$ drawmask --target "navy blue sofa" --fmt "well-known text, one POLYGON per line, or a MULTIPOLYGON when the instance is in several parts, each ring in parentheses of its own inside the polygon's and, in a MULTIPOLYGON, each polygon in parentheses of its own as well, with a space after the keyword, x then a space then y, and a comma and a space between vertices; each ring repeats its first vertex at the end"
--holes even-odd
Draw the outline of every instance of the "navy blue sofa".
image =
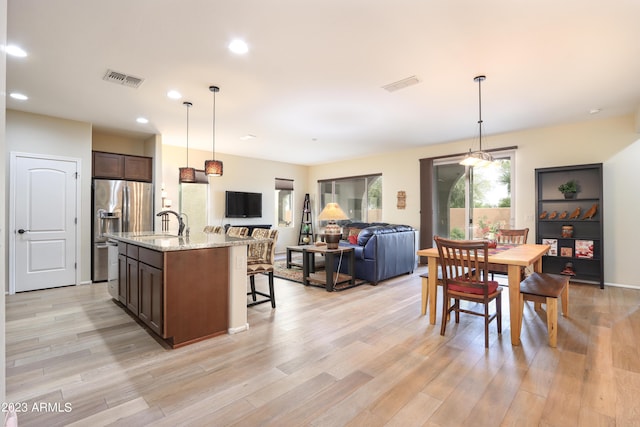
MULTIPOLYGON (((357 242, 351 243, 347 240, 340 241, 340 246, 354 247, 355 263, 355 278, 366 280, 374 285, 383 280, 396 276, 413 272, 417 264, 415 229, 409 226, 381 223, 368 224, 364 223, 352 223, 343 225, 344 238, 348 238, 349 234, 355 235, 358 228, 357 242)), ((348 263, 343 263, 340 267, 341 273, 347 273, 348 263)))

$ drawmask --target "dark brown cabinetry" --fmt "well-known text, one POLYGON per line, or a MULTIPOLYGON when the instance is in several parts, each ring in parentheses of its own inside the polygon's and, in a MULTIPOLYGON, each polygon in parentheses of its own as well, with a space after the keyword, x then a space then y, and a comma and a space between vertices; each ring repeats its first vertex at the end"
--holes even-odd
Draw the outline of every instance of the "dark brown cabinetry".
POLYGON ((162 336, 163 332, 163 306, 164 302, 163 287, 163 253, 121 242, 119 246, 119 300, 131 313, 135 315, 153 331, 162 336))
POLYGON ((136 181, 152 182, 152 158, 148 157, 127 155, 94 151, 92 163, 92 175, 94 178, 115 179, 122 179, 136 181))
POLYGON ((162 338, 172 347, 179 347, 227 332, 229 321, 229 248, 222 247, 169 251, 163 252, 120 241, 118 245, 119 255, 119 278, 118 301, 152 331, 162 338))
POLYGON ((160 335, 163 334, 164 293, 163 284, 163 253, 154 251, 140 247, 138 273, 139 303, 139 311, 138 315, 141 321, 147 325, 151 330, 160 335))
POLYGON ((582 165, 536 169, 536 194, 537 198, 536 215, 536 242, 548 244, 552 247, 549 254, 543 257, 543 272, 573 274, 571 280, 595 283, 604 288, 603 259, 603 206, 602 163, 582 165), (570 181, 576 181, 579 191, 570 198, 565 198, 557 187, 570 181))

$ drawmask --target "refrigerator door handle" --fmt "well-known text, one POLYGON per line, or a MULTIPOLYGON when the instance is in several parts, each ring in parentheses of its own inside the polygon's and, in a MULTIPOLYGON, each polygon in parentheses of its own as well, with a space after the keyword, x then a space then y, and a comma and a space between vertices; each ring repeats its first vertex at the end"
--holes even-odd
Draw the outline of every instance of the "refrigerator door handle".
POLYGON ((129 207, 130 209, 129 202, 129 189, 126 185, 123 187, 122 198, 123 198, 122 203, 122 232, 129 232, 129 218, 130 212, 129 207))

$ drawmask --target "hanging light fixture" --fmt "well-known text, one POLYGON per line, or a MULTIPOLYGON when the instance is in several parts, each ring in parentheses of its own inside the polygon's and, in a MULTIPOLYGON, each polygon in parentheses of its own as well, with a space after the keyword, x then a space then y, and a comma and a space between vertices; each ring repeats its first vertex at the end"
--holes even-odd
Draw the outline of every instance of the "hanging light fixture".
POLYGON ((186 167, 179 168, 179 183, 192 183, 196 181, 194 168, 189 167, 189 162, 188 158, 189 154, 189 147, 188 143, 189 137, 189 109, 193 104, 190 102, 183 102, 183 104, 187 110, 187 131, 186 135, 187 155, 187 163, 186 167))
POLYGON ((479 97, 479 118, 478 122, 479 126, 479 151, 472 152, 470 148, 469 152, 459 164, 467 166, 478 167, 486 166, 494 161, 493 156, 489 153, 482 150, 482 114, 481 91, 481 82, 485 80, 487 76, 481 75, 474 77, 474 81, 478 83, 479 97))
POLYGON ((215 126, 216 94, 220 89, 216 86, 210 86, 209 89, 213 94, 213 118, 212 125, 213 131, 212 133, 213 137, 212 154, 213 160, 205 160, 205 174, 209 176, 223 176, 223 162, 215 159, 215 126))

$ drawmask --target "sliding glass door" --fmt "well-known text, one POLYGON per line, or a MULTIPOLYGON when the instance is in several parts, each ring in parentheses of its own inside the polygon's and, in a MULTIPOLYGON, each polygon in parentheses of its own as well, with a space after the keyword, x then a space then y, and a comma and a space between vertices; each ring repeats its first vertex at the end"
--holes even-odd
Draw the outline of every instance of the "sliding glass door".
POLYGON ((434 176, 433 185, 433 226, 434 234, 443 237, 454 239, 466 239, 483 238, 489 233, 501 228, 512 228, 513 222, 512 205, 513 195, 511 191, 512 164, 510 152, 498 157, 490 166, 477 168, 459 165, 457 160, 435 161, 433 169, 434 176))

